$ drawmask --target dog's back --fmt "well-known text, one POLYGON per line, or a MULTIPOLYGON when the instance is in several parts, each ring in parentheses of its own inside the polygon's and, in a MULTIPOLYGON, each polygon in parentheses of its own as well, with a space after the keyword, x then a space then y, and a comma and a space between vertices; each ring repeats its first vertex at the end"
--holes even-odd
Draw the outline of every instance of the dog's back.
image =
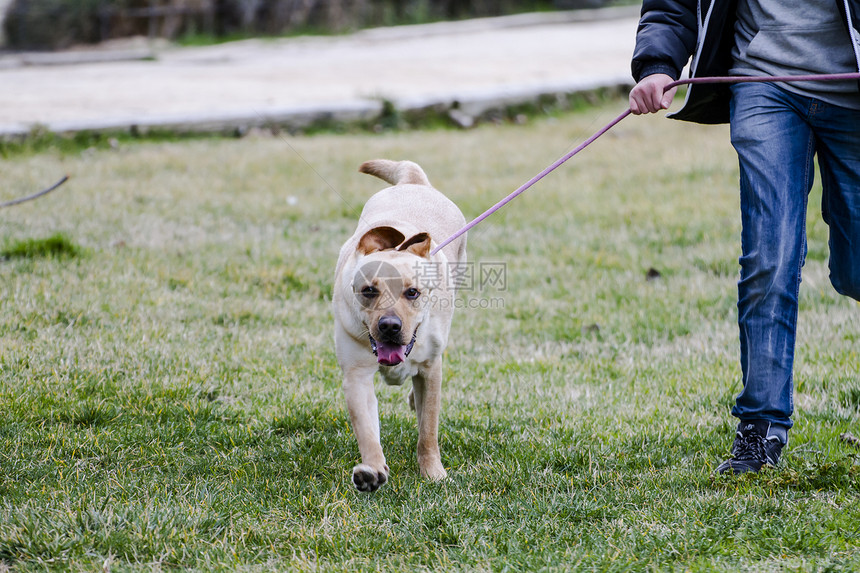
MULTIPOLYGON (((400 230, 408 237, 417 232, 427 232, 438 245, 464 226, 466 221, 458 207, 442 193, 433 188, 421 167, 412 162, 378 159, 363 163, 359 168, 360 172, 373 175, 393 185, 376 193, 366 203, 359 221, 359 228, 356 235, 361 236, 365 231, 378 226, 391 226, 400 230)), ((465 237, 446 246, 442 251, 450 262, 465 262, 465 237)))

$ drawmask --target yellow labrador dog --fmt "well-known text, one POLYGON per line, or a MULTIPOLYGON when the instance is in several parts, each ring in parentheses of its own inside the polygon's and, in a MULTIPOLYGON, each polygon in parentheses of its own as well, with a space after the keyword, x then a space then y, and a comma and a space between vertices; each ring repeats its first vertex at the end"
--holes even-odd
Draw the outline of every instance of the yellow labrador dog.
POLYGON ((408 402, 416 412, 419 432, 417 454, 421 476, 434 480, 444 479, 447 475, 441 461, 438 443, 438 425, 441 400, 442 354, 447 344, 454 307, 455 290, 450 279, 451 266, 466 263, 466 240, 464 235, 431 257, 430 252, 434 244, 452 235, 466 223, 457 205, 431 186, 423 170, 415 162, 380 160, 363 163, 358 171, 376 176, 393 185, 373 195, 365 204, 355 233, 342 247, 336 268, 333 298, 336 355, 344 377, 343 388, 352 425, 359 447, 362 462, 353 468, 352 481, 359 491, 375 491, 388 480, 389 471, 380 441, 380 424, 373 380, 377 371, 388 385, 401 385, 410 377, 413 383, 408 402))

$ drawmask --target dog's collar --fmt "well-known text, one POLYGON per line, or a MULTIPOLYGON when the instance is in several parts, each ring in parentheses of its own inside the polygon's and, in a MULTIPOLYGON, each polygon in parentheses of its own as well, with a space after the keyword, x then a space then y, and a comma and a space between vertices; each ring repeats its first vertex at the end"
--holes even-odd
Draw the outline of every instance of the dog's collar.
MULTIPOLYGON (((406 347, 404 354, 407 358, 412 350, 417 339, 417 335, 418 327, 416 327, 410 342, 406 347)), ((378 356, 377 349, 377 343, 375 339, 370 335, 369 336, 372 351, 375 356, 378 356)))

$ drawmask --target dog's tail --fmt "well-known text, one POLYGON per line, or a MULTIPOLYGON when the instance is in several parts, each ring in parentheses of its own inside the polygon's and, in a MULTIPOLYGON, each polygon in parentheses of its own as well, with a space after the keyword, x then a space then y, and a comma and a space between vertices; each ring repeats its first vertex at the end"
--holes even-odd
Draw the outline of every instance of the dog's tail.
POLYGON ((397 161, 382 159, 377 159, 363 163, 359 168, 359 172, 375 176, 393 185, 410 184, 430 186, 431 185, 423 170, 417 164, 410 161, 397 161))

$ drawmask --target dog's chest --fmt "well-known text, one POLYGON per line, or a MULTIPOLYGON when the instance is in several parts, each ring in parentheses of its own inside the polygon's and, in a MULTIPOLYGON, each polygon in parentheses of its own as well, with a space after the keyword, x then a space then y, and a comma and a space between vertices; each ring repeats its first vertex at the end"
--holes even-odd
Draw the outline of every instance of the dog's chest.
POLYGON ((384 382, 388 385, 397 386, 402 385, 418 373, 418 368, 413 361, 407 358, 406 360, 395 366, 380 366, 379 372, 384 382))

